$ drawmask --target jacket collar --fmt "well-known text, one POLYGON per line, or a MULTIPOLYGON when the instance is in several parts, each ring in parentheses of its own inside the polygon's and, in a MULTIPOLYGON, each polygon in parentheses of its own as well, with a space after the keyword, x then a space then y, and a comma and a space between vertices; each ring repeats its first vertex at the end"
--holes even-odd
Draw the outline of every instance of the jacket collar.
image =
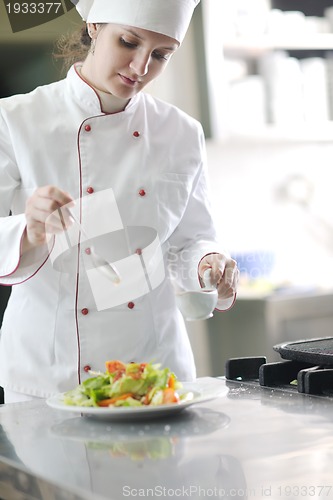
MULTIPOLYGON (((105 114, 101 108, 101 103, 98 95, 92 86, 89 85, 81 76, 78 69, 81 63, 77 63, 72 65, 67 74, 67 80, 71 93, 74 94, 74 98, 85 111, 89 114, 105 114)), ((132 98, 128 104, 123 112, 126 112, 132 109, 138 101, 138 95, 132 98)))

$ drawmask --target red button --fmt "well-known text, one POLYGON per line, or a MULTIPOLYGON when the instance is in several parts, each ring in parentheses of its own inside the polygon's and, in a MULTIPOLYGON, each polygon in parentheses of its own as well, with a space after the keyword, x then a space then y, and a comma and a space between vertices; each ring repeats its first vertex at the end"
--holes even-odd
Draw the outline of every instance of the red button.
POLYGON ((129 302, 128 304, 128 308, 131 309, 133 309, 135 306, 134 302, 129 302))
POLYGON ((146 195, 146 193, 144 189, 140 189, 139 191, 139 195, 142 197, 146 195))
POLYGON ((90 248, 86 248, 85 251, 86 254, 89 255, 91 254, 91 249, 90 248))
POLYGON ((89 372, 91 369, 92 368, 88 365, 85 365, 83 369, 85 372, 89 372))
POLYGON ((90 132, 91 130, 91 126, 89 125, 85 125, 84 129, 85 127, 85 131, 90 132))
POLYGON ((93 187, 89 186, 86 191, 87 191, 88 194, 92 194, 94 191, 93 187))
POLYGON ((139 248, 135 250, 137 251, 135 252, 137 255, 141 255, 142 254, 142 250, 143 249, 139 248))
POLYGON ((87 315, 89 312, 90 311, 86 308, 83 308, 81 311, 81 312, 83 315, 87 315))
POLYGON ((138 131, 134 131, 133 134, 134 137, 136 138, 140 137, 140 132, 138 131))

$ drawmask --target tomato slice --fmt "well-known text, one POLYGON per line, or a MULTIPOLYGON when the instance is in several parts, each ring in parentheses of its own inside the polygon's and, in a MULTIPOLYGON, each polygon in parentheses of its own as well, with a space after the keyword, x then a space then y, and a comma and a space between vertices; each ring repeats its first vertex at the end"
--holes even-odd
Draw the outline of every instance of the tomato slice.
POLYGON ((170 374, 168 382, 168 387, 174 389, 175 389, 175 378, 173 374, 170 374))
POLYGON ((126 366, 123 362, 116 360, 110 360, 112 361, 108 361, 105 363, 106 369, 106 371, 110 373, 115 373, 119 372, 124 373, 126 370, 126 366))
POLYGON ((176 403, 178 403, 180 400, 179 396, 175 391, 173 388, 167 388, 163 390, 163 404, 176 403))
POLYGON ((131 393, 126 393, 122 395, 112 398, 105 399, 98 402, 98 406, 105 407, 111 406, 114 405, 115 402, 126 399, 129 397, 133 397, 133 394, 131 393))

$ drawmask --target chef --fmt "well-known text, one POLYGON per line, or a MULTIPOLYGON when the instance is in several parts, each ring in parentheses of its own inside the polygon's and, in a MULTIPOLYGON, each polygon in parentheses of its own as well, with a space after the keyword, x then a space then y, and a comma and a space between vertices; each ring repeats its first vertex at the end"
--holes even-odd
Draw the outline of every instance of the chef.
POLYGON ((5 390, 5 401, 10 402, 51 395, 71 389, 88 377, 90 371, 103 370, 106 359, 158 362, 174 371, 180 380, 192 380, 195 376, 195 365, 183 318, 176 305, 173 281, 182 287, 200 289, 204 272, 211 268, 211 280, 218 289, 218 310, 229 309, 235 300, 238 272, 236 264, 221 248, 212 218, 207 187, 204 138, 200 124, 182 111, 143 92, 144 87, 161 74, 183 40, 198 0, 80 0, 73 3, 84 20, 90 43, 87 57, 71 66, 65 79, 36 89, 28 94, 14 96, 0 100, 0 284, 14 286, 4 317, 0 345, 0 384, 5 390), (118 285, 96 272, 96 255, 114 264, 120 278, 118 285))

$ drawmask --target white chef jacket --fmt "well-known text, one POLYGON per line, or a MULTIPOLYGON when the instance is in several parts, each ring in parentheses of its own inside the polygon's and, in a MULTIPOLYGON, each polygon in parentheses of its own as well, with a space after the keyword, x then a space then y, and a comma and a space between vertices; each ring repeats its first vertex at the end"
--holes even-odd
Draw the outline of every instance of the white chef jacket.
MULTIPOLYGON (((195 378, 195 363, 183 319, 176 306, 168 264, 170 255, 183 284, 189 288, 200 288, 196 271, 200 259, 207 253, 220 251, 209 206, 206 179, 204 137, 199 123, 175 107, 142 92, 132 98, 124 111, 113 114, 102 113, 98 95, 80 76, 74 65, 62 81, 36 88, 32 93, 0 99, 0 284, 14 285, 4 317, 0 345, 0 385, 13 391, 40 397, 46 397, 72 388, 89 376, 89 370, 103 370, 107 359, 159 362, 171 368, 182 381, 195 378), (26 200, 39 187, 52 184, 81 200, 111 187, 124 227, 150 227, 157 233, 165 261, 165 277, 156 288, 132 300, 101 310, 97 309, 83 262, 88 248, 79 241, 72 249, 72 272, 57 270, 50 257, 53 249, 46 246, 20 256, 20 245, 26 222, 24 213, 26 200)), ((80 216, 82 224, 89 215, 83 206, 80 216)))

